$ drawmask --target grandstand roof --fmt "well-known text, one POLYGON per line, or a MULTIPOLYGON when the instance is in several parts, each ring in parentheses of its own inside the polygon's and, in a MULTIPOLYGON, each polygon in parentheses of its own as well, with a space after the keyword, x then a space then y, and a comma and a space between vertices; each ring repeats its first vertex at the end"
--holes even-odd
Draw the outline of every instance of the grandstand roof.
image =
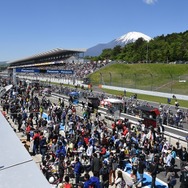
POLYGON ((79 53, 83 53, 87 50, 85 49, 65 49, 58 48, 54 49, 44 52, 31 56, 21 59, 20 59, 13 61, 8 62, 10 65, 10 67, 18 65, 32 64, 44 62, 51 61, 57 61, 61 60, 66 59, 74 55, 78 55, 79 53))
POLYGON ((32 158, 29 153, 21 142, 11 126, 9 124, 1 112, 0 113, 0 119, 1 123, 0 130, 0 146, 1 150, 0 161, 0 187, 7 188, 15 187, 24 188, 36 188, 38 184, 40 188, 50 188, 52 187, 46 179, 32 158))

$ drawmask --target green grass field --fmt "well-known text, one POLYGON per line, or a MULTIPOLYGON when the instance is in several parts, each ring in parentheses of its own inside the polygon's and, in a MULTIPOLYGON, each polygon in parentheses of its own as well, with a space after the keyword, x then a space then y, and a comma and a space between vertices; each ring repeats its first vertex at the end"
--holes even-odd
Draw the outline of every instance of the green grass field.
POLYGON ((140 89, 171 93, 177 94, 181 94, 188 95, 188 64, 183 64, 179 65, 173 64, 113 64, 103 68, 89 76, 91 80, 94 85, 103 84, 117 86, 140 89), (180 82, 184 80, 187 82, 180 82))
MULTIPOLYGON (((89 76, 93 85, 103 84, 107 85, 111 85, 129 88, 134 88, 139 89, 150 90, 169 93, 176 94, 188 95, 188 64, 183 64, 179 65, 173 64, 114 64, 107 66, 89 76), (180 82, 184 80, 187 82, 180 82)), ((151 96, 146 95, 138 94, 138 98, 143 100, 152 101, 160 103, 167 104, 167 98, 151 96)), ((101 89, 105 92, 114 95, 123 95, 124 92, 105 89, 101 89)), ((188 108, 188 101, 178 100, 180 106, 188 108)), ((127 93, 127 97, 133 95, 133 93, 127 93)), ((170 104, 174 105, 174 100, 172 99, 170 104)))

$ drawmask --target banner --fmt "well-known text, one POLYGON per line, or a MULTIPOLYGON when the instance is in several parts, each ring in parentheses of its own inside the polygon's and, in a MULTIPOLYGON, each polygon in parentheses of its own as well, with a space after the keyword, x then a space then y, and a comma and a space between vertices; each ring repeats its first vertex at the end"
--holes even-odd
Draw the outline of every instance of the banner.
POLYGON ((72 70, 52 70, 38 69, 30 69, 16 68, 16 72, 23 73, 40 73, 55 74, 74 74, 74 71, 72 70))

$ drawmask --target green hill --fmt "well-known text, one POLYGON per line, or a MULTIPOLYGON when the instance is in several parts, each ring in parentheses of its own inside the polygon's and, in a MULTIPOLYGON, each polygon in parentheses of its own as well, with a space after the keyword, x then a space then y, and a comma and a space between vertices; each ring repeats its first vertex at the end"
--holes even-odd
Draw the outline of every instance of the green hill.
POLYGON ((179 94, 188 94, 188 64, 125 64, 113 64, 105 67, 90 75, 90 78, 93 85, 103 84, 123 87, 157 91, 162 92, 174 93, 179 94))

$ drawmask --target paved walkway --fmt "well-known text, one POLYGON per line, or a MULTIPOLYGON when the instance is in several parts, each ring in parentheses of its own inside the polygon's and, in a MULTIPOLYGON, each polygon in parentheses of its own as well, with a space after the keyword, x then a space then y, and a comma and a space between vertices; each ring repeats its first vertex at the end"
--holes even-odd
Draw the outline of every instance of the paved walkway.
MULTIPOLYGON (((172 98, 173 93, 167 93, 152 91, 145 90, 135 89, 128 88, 122 87, 110 86, 106 85, 102 85, 102 88, 107 89, 115 90, 119 91, 123 91, 126 90, 128 92, 147 95, 153 96, 164 97, 168 98, 172 98)), ((188 96, 186 95, 175 94, 176 98, 180 100, 188 100, 188 96)))

